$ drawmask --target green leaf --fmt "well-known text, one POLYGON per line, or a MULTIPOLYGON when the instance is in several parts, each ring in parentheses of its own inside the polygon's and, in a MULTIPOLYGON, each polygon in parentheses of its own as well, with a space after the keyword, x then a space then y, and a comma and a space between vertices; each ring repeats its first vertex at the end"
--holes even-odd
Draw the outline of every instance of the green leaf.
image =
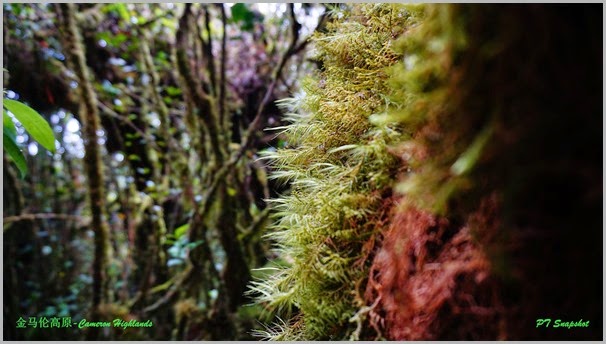
POLYGON ((204 240, 199 240, 197 241, 185 244, 183 247, 190 250, 190 251, 204 243, 204 240))
POLYGON ((109 81, 105 81, 107 82, 102 83, 102 89, 109 94, 113 96, 116 96, 121 95, 122 91, 118 88, 113 86, 109 81))
POLYGON ((184 235, 187 231, 189 227, 189 223, 187 223, 175 229, 175 231, 174 235, 176 239, 178 239, 184 235))
POLYGON ((172 86, 168 86, 167 88, 166 86, 166 91, 168 94, 169 95, 175 97, 173 96, 178 96, 182 94, 182 93, 181 89, 172 86))
POLYGON ((4 107, 14 115, 16 119, 20 122, 28 133, 39 143, 48 150, 54 153, 55 151, 55 138, 52 130, 50 126, 42 116, 30 107, 20 102, 8 99, 4 99, 4 107))
POLYGON ((245 31, 252 31, 256 17, 254 12, 249 9, 247 4, 243 3, 237 3, 231 7, 232 20, 237 23, 238 22, 242 22, 241 29, 245 31))
POLYGON ((125 4, 118 3, 114 3, 114 4, 109 5, 102 11, 106 13, 112 11, 116 13, 120 16, 123 21, 129 22, 130 20, 130 15, 128 10, 125 4))
POLYGON ((162 61, 167 61, 168 59, 168 55, 163 51, 159 51, 156 56, 156 58, 162 61))
POLYGON ((451 171, 454 175, 459 176, 469 172, 475 165, 479 159, 484 148, 489 139, 492 135, 493 131, 493 125, 490 125, 485 128, 482 131, 475 139, 474 141, 469 147, 457 160, 451 167, 451 171))
POLYGON ((235 22, 242 21, 246 20, 247 17, 252 17, 253 13, 249 10, 247 4, 243 3, 237 3, 231 7, 231 12, 233 21, 235 22))
POLYGON ((115 36, 111 38, 108 42, 111 46, 116 47, 120 47, 128 38, 125 34, 121 33, 120 33, 115 36))
POLYGON ((16 135, 16 131, 13 120, 11 119, 5 109, 3 109, 3 127, 5 132, 6 130, 13 140, 15 139, 16 135))
POLYGON ((96 39, 99 40, 103 40, 111 47, 119 47, 129 38, 125 34, 121 33, 114 35, 109 32, 101 32, 96 34, 96 39))
POLYGON ((20 172, 21 178, 24 178, 27 172, 27 166, 25 158, 13 138, 7 133, 7 129, 8 128, 4 127, 3 136, 3 145, 4 149, 8 154, 16 165, 20 172))

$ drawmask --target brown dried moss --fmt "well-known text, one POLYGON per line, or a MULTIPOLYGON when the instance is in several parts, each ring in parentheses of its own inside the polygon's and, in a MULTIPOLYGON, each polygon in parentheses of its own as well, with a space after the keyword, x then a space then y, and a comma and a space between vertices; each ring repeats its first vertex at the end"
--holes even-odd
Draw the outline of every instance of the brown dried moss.
MULTIPOLYGON (((401 204, 395 207, 392 222, 384 237, 382 246, 375 258, 365 296, 370 304, 380 300, 371 313, 384 319, 385 336, 390 339, 403 340, 467 339, 474 340, 502 338, 502 308, 499 302, 497 285, 490 271, 491 264, 472 235, 469 225, 462 226, 419 209, 402 200, 401 204)), ((487 210, 479 209, 477 218, 487 215, 482 213, 487 210)))

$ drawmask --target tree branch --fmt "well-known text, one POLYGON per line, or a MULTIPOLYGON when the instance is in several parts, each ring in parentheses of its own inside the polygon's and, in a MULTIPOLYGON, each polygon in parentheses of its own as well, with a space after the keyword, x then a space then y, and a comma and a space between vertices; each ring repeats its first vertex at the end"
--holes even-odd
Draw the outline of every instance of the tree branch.
MULTIPOLYGON (((256 116, 250 124, 239 149, 233 153, 229 160, 215 173, 214 178, 209 188, 207 189, 200 206, 196 205, 196 211, 202 211, 202 214, 207 211, 210 206, 208 199, 214 196, 220 181, 224 179, 229 171, 235 166, 243 155, 252 145, 254 140, 253 136, 261 129, 264 124, 264 111, 269 102, 286 63, 295 54, 297 41, 299 36, 298 31, 295 35, 295 28, 300 26, 294 16, 294 5, 289 3, 289 13, 291 14, 292 22, 291 30, 292 34, 292 38, 288 48, 272 74, 272 81, 266 92, 262 101, 257 110, 256 116)), ((323 15, 318 24, 316 30, 321 28, 325 20, 323 15)))
POLYGON ((198 114, 206 128, 210 140, 211 148, 218 161, 222 161, 223 153, 218 135, 219 133, 216 121, 217 117, 215 114, 212 98, 204 92, 202 88, 192 74, 189 60, 187 56, 187 43, 189 34, 191 30, 190 21, 191 13, 191 2, 185 5, 184 13, 179 21, 179 28, 176 34, 176 50, 177 66, 183 80, 185 93, 192 101, 195 105, 199 113, 198 114))
MULTIPOLYGON (((153 304, 147 307, 142 310, 143 313, 147 313, 154 312, 171 302, 177 295, 177 293, 186 282, 192 277, 193 268, 190 264, 182 273, 178 280, 175 283, 163 297, 153 304)), ((136 297, 135 300, 139 300, 136 297)))
POLYGON ((207 69, 209 73, 211 85, 212 94, 216 96, 218 94, 216 73, 212 48, 212 41, 210 25, 210 16, 209 9, 208 5, 203 6, 204 10, 204 21, 205 29, 207 33, 207 40, 203 41, 204 53, 207 64, 207 69))
POLYGON ((226 82, 227 84, 226 75, 226 64, 227 52, 226 48, 227 32, 227 19, 224 4, 221 3, 216 5, 220 8, 221 13, 222 27, 223 32, 222 35, 221 47, 220 74, 219 104, 219 123, 223 126, 225 130, 228 130, 228 123, 226 116, 226 82))
POLYGON ((122 116, 103 103, 103 102, 99 101, 98 106, 102 111, 102 115, 105 115, 109 117, 114 118, 122 122, 137 132, 143 138, 152 145, 155 150, 160 150, 160 149, 155 142, 155 139, 140 129, 131 121, 126 117, 122 116))
MULTIPOLYGON (((262 101, 257 110, 256 116, 250 124, 248 129, 244 136, 242 144, 239 151, 236 154, 236 159, 238 159, 242 156, 244 152, 252 146, 254 140, 254 136, 257 131, 261 130, 265 123, 264 113, 265 109, 269 103, 278 81, 280 78, 284 67, 290 58, 300 52, 307 44, 308 39, 305 39, 305 41, 297 46, 297 42, 299 38, 299 32, 301 25, 296 19, 294 11, 294 4, 288 4, 288 11, 291 21, 291 40, 289 46, 272 74, 272 81, 265 94, 262 101)), ((319 22, 315 30, 319 30, 324 25, 325 19, 325 12, 319 20, 319 22)))
POLYGON ((3 232, 9 231, 13 226, 16 223, 24 221, 28 221, 43 220, 48 219, 53 220, 72 221, 77 222, 79 228, 80 227, 89 226, 91 221, 90 217, 81 216, 77 215, 63 214, 49 213, 39 213, 37 214, 24 214, 13 216, 8 216, 3 218, 3 232))
MULTIPOLYGON (((318 23, 315 28, 313 32, 318 32, 324 28, 328 19, 328 14, 325 10, 319 18, 318 23)), ((302 41, 299 45, 294 48, 294 53, 297 54, 301 51, 307 46, 310 41, 309 36, 308 38, 302 41)))
POLYGON ((261 226, 264 222, 269 216, 272 209, 268 206, 254 218, 252 223, 244 230, 241 240, 246 244, 257 234, 262 227, 261 226))
POLYGON ((37 213, 33 214, 23 214, 15 216, 8 216, 3 218, 3 224, 5 224, 22 221, 29 220, 54 219, 58 220, 71 221, 76 221, 83 222, 90 221, 90 217, 85 217, 85 216, 65 214, 49 213, 37 213))
POLYGON ((99 305, 107 300, 108 292, 108 287, 106 283, 106 273, 109 243, 109 228, 106 222, 105 207, 105 197, 103 173, 103 165, 101 159, 101 152, 97 138, 97 132, 100 127, 97 96, 91 83, 91 78, 86 61, 81 34, 75 18, 76 8, 74 4, 57 4, 56 9, 60 15, 61 37, 62 43, 67 60, 77 76, 81 103, 79 113, 84 125, 83 132, 85 154, 84 163, 87 176, 89 204, 91 210, 92 228, 94 232, 93 288, 92 297, 93 315, 96 316, 99 305))

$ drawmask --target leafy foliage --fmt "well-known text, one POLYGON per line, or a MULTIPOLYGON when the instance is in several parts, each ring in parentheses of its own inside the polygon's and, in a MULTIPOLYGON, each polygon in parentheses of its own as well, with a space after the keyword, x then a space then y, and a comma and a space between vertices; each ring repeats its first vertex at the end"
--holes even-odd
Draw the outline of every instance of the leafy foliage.
POLYGON ((6 111, 10 111, 24 128, 32 137, 35 140, 51 152, 55 152, 55 140, 53 132, 49 125, 40 114, 30 107, 20 102, 10 99, 4 98, 3 103, 3 144, 8 154, 12 158, 19 170, 22 177, 26 175, 27 171, 27 167, 25 159, 15 140, 16 136, 16 132, 14 124, 6 111))
POLYGON ((254 27, 255 22, 260 22, 263 18, 261 15, 250 10, 248 4, 244 3, 237 3, 231 7, 232 21, 236 23, 240 23, 242 30, 247 31, 252 31, 254 27))
POLYGON ((3 146, 5 150, 9 155, 19 170, 22 177, 26 176, 27 170, 27 166, 26 161, 21 151, 17 145, 15 138, 16 133, 13 122, 4 111, 3 142, 3 146))

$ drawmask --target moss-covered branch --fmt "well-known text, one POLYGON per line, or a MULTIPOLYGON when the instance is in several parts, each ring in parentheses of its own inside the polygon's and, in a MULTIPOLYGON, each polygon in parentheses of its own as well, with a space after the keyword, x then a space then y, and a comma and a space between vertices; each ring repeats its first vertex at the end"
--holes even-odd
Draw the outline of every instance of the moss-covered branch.
POLYGON ((96 134, 100 129, 100 122, 97 104, 97 97, 94 91, 86 62, 82 40, 75 17, 75 4, 61 4, 56 6, 62 34, 61 39, 71 69, 75 72, 79 86, 80 104, 79 116, 83 122, 83 134, 85 153, 84 163, 88 180, 89 202, 91 210, 91 226, 94 232, 93 289, 92 297, 93 315, 97 312, 99 305, 107 300, 106 274, 109 245, 109 229, 106 222, 105 209, 105 197, 103 171, 103 165, 101 159, 101 151, 96 134))
POLYGON ((183 14, 179 21, 179 28, 176 35, 176 56, 178 69, 183 81, 183 86, 184 92, 190 100, 195 110, 194 111, 201 120, 205 127, 205 133, 210 141, 210 149, 214 153, 216 161, 222 161, 224 155, 222 143, 220 137, 219 125, 217 124, 218 116, 214 98, 204 92, 200 84, 192 73, 192 69, 190 63, 187 53, 188 49, 188 43, 192 28, 191 27, 192 12, 191 8, 192 4, 186 4, 183 14))

